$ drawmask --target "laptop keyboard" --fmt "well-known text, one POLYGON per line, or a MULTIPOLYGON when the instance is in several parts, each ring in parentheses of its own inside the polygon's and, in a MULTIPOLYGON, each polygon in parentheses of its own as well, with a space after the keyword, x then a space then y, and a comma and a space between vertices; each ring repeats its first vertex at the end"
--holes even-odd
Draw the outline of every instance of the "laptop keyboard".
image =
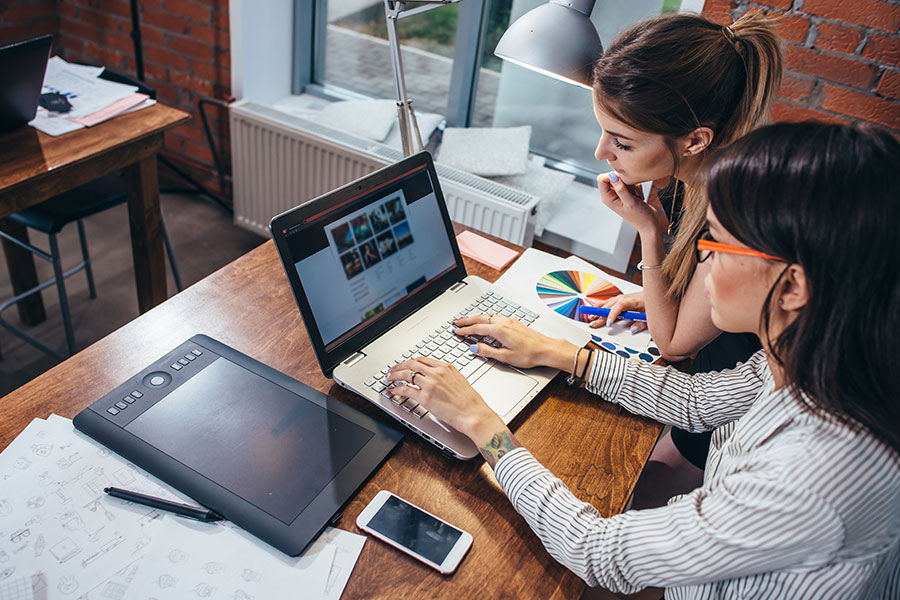
POLYGON ((393 394, 385 378, 391 368, 400 362, 417 356, 427 356, 453 364, 467 380, 473 381, 487 369, 493 360, 477 356, 469 351, 469 346, 480 342, 500 348, 500 343, 489 336, 467 336, 463 338, 455 335, 454 320, 467 316, 481 314, 495 314, 514 318, 529 326, 538 318, 538 314, 492 291, 488 291, 477 300, 429 333, 419 342, 370 378, 365 384, 416 417, 422 418, 429 412, 414 400, 393 394))

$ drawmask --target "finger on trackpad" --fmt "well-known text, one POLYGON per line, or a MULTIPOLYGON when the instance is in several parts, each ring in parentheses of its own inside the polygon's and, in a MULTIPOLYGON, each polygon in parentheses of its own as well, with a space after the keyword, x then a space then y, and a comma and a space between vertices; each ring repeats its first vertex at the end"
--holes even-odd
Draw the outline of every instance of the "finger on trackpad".
POLYGON ((474 388, 498 415, 503 416, 509 412, 513 407, 537 385, 537 381, 521 372, 503 364, 495 364, 493 368, 488 371, 472 384, 474 388))

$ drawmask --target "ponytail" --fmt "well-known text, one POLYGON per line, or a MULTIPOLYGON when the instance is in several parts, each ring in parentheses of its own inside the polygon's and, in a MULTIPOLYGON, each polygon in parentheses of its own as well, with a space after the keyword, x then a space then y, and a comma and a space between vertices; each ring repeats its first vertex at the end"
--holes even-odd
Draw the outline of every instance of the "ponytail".
MULTIPOLYGON (((772 20, 756 14, 746 14, 728 28, 696 15, 678 14, 658 17, 642 21, 617 36, 594 66, 594 91, 597 104, 617 119, 637 129, 662 135, 667 138, 677 170, 678 160, 673 141, 701 127, 711 128, 715 135, 703 156, 708 157, 766 121, 772 99, 781 79, 781 43, 772 20)), ((702 181, 686 187, 676 240, 663 263, 663 272, 670 281, 668 295, 677 300, 683 296, 696 267, 694 244, 704 223, 707 204, 702 181)))

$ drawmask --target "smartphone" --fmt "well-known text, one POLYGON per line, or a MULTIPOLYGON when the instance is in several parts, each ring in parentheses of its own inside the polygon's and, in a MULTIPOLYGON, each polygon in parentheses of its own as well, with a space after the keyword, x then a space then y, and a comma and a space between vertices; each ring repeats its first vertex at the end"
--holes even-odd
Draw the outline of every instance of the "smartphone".
POLYGON ((453 573, 471 546, 473 539, 470 534, 457 528, 386 490, 382 490, 376 496, 357 517, 357 526, 362 530, 393 546, 444 574, 453 573))

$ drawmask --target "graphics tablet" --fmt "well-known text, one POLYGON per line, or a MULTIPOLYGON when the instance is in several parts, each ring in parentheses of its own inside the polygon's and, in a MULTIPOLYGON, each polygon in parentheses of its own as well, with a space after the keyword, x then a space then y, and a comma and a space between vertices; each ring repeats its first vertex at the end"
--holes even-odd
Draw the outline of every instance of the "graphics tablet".
POLYGON ((402 433, 205 335, 194 336, 78 414, 74 420, 75 427, 150 473, 288 555, 298 556, 317 536, 401 440, 402 433))

